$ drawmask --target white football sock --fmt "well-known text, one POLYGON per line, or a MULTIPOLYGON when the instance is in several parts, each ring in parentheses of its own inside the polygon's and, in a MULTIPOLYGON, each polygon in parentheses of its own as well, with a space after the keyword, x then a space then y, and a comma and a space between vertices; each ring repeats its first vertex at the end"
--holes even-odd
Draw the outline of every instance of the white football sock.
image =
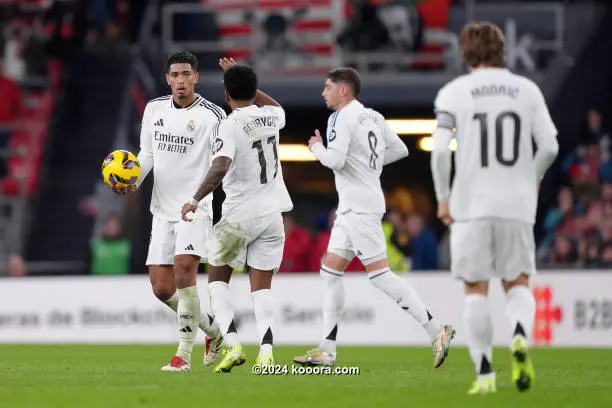
POLYGON ((506 312, 510 320, 513 333, 513 337, 520 336, 527 342, 533 331, 533 327, 535 318, 536 306, 532 291, 527 286, 515 286, 509 290, 506 296, 506 312))
POLYGON ((422 325, 430 337, 432 338, 441 330, 441 326, 428 310, 415 290, 404 280, 394 273, 393 274, 388 267, 367 273, 371 283, 390 297, 405 311, 407 312, 422 325))
MULTIPOLYGON (((212 338, 216 338, 220 333, 218 325, 216 321, 206 312, 201 312, 200 315, 201 316, 199 324, 199 328, 203 330, 208 337, 212 338)), ((175 292, 170 298, 163 302, 175 312, 177 312, 179 297, 178 292, 175 292)))
POLYGON ((209 288, 211 304, 211 308, 223 336, 225 344, 232 348, 238 345, 239 341, 235 324, 233 307, 231 302, 228 283, 221 281, 215 281, 210 283, 209 284, 209 288))
POLYGON ((254 305, 254 309, 260 344, 260 348, 258 357, 261 358, 272 352, 273 346, 273 334, 275 331, 275 306, 273 297, 270 289, 263 289, 253 292, 251 294, 254 305))
POLYGON ((465 296, 465 303, 464 316, 466 325, 467 339, 467 343, 470 355, 473 362, 479 379, 495 376, 492 364, 493 327, 490 315, 486 296, 479 294, 469 294, 465 296))
POLYGON ((319 347, 329 353, 336 354, 336 342, 338 327, 343 313, 345 293, 343 282, 343 272, 336 271, 324 265, 320 268, 320 274, 325 283, 325 290, 323 310, 323 338, 319 347))
POLYGON ((180 340, 176 355, 186 361, 190 362, 194 344, 196 338, 198 323, 200 320, 200 302, 196 286, 177 290, 179 299, 177 310, 179 324, 180 340))

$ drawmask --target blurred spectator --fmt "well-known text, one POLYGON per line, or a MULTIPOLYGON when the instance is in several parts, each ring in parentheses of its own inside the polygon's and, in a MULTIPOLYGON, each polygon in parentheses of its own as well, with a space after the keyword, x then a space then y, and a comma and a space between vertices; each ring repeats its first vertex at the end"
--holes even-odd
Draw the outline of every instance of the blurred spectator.
POLYGON ((24 25, 21 20, 14 19, 4 31, 5 40, 3 57, 4 71, 5 75, 16 81, 23 81, 25 74, 25 62, 23 58, 24 44, 25 38, 24 25))
POLYGON ((574 264, 577 260, 577 252, 574 244, 568 236, 564 235, 557 235, 555 239, 552 253, 548 261, 548 265, 570 265, 574 264))
POLYGON ((578 260, 581 267, 590 268, 595 268, 599 266, 600 258, 600 254, 601 240, 598 233, 594 233, 580 240, 578 250, 578 260))
POLYGON ((415 4, 421 2, 421 0, 388 0, 384 1, 378 1, 381 5, 378 10, 381 21, 382 20, 388 31, 390 39, 396 49, 407 52, 416 52, 420 50, 423 42, 424 21, 418 9, 415 4))
MULTIPOLYGON (((310 257, 312 245, 312 240, 308 232, 303 228, 297 224, 291 214, 283 214, 284 227, 285 231, 285 243, 282 262, 278 272, 310 272, 310 257)), ((318 266, 316 270, 318 271, 318 266)))
POLYGON ((600 267, 608 268, 612 268, 612 241, 605 242, 601 250, 601 256, 600 267))
POLYGON ((438 261, 437 242, 434 233, 425 224, 425 220, 421 214, 416 213, 411 215, 407 218, 407 231, 410 237, 410 246, 411 270, 436 270, 438 267, 438 261))
MULTIPOLYGON (((323 258, 327 250, 328 245, 331 233, 331 229, 336 219, 336 209, 332 209, 328 215, 328 219, 326 223, 326 228, 317 235, 313 242, 311 254, 310 268, 307 270, 315 272, 319 270, 323 261, 323 258)), ((365 271, 365 269, 358 257, 354 257, 345 270, 346 272, 355 271, 365 271)))
POLYGON ((610 218, 603 218, 599 223, 598 227, 601 234, 601 236, 604 241, 608 241, 608 240, 612 241, 612 219, 610 218))
POLYGON ((549 245, 554 240, 554 236, 557 230, 562 227, 564 223, 570 222, 571 218, 576 211, 576 207, 574 204, 574 200, 572 192, 569 187, 562 187, 557 194, 557 206, 548 210, 544 220, 544 236, 541 242, 541 245, 549 245))
POLYGON ((400 211, 393 207, 391 207, 385 216, 382 222, 382 228, 386 239, 387 251, 387 259, 391 270, 395 272, 404 272, 410 269, 407 259, 410 250, 409 245, 409 237, 406 230, 405 215, 400 211))
POLYGON ((358 52, 371 51, 375 51, 390 45, 391 41, 387 28, 378 15, 377 6, 362 0, 353 0, 352 2, 355 9, 355 15, 353 19, 349 21, 348 25, 340 34, 337 39, 338 44, 346 51, 358 52))
POLYGON ((21 256, 16 254, 12 254, 9 258, 7 268, 8 276, 13 277, 21 277, 26 276, 27 270, 25 262, 21 256))
MULTIPOLYGON (((0 98, 0 151, 4 150, 8 148, 13 128, 17 125, 19 116, 21 112, 21 106, 22 102, 20 89, 17 83, 3 74, 3 64, 0 59, 0 94, 3 98, 0 98)), ((6 176, 6 156, 0 155, 0 177, 6 176)))
POLYGON ((109 215, 104 221, 102 237, 93 240, 91 244, 90 260, 85 264, 89 266, 91 274, 96 275, 122 275, 130 273, 130 267, 132 247, 130 240, 122 235, 122 226, 118 217, 114 215, 109 215))
POLYGON ((569 167, 568 175, 571 186, 578 203, 584 206, 588 206, 588 203, 597 198, 599 193, 598 185, 599 181, 599 173, 601 162, 601 153, 598 144, 592 144, 579 147, 577 150, 576 162, 569 167))
MULTIPOLYGON (((590 109, 587 114, 586 124, 584 134, 582 139, 588 143, 598 144, 601 151, 601 156, 602 162, 607 162, 610 158, 610 136, 604 129, 602 125, 602 114, 596 109, 590 109)), ((612 174, 607 174, 607 176, 612 177, 612 174)))

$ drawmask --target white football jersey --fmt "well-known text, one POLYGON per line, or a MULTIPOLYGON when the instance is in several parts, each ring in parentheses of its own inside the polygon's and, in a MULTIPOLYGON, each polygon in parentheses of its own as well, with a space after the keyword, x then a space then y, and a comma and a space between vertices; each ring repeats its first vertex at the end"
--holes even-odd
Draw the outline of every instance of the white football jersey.
POLYGON ((450 214, 456 222, 484 218, 500 218, 534 223, 536 213, 538 180, 532 135, 537 146, 548 151, 555 151, 557 131, 548 111, 545 100, 538 86, 530 80, 502 68, 479 68, 450 82, 439 91, 435 101, 435 109, 438 117, 451 118, 445 126, 450 128, 454 126, 457 149, 455 153, 455 174, 450 199, 450 214))
MULTIPOLYGON (((151 100, 147 105, 143 116, 140 145, 139 160, 141 164, 140 184, 152 168, 155 176, 150 209, 153 214, 168 221, 177 221, 181 219, 181 210, 183 205, 192 199, 204 178, 210 166, 211 158, 210 137, 220 120, 226 117, 225 112, 218 106, 196 94, 196 100, 190 105, 182 109, 176 107, 171 96, 166 96, 151 100)), ((212 194, 200 202, 199 208, 212 216, 212 194)))
POLYGON ((353 100, 346 106, 332 114, 329 118, 327 128, 327 149, 321 144, 315 144, 312 149, 313 154, 327 167, 331 168, 334 172, 336 189, 338 194, 338 212, 343 213, 350 210, 357 213, 376 213, 381 214, 386 211, 385 198, 381 187, 380 178, 384 165, 408 155, 407 148, 396 133, 389 126, 382 115, 373 109, 367 108, 357 100, 353 100))
POLYGON ((222 156, 231 158, 232 162, 222 184, 226 197, 222 207, 222 218, 234 221, 241 221, 271 214, 277 212, 292 211, 293 205, 284 182, 279 154, 279 132, 285 125, 285 114, 282 108, 274 106, 266 106, 260 107, 253 105, 248 107, 236 109, 224 120, 218 126, 212 137, 213 160, 222 156))

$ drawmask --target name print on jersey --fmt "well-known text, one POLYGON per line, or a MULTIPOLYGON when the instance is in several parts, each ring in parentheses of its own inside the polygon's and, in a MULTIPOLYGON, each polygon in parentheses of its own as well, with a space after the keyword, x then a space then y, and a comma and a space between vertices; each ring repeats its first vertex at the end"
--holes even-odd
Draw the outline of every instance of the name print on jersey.
POLYGON ((490 96, 506 96, 515 99, 517 98, 519 92, 519 88, 517 87, 498 84, 490 84, 471 89, 472 98, 476 98, 490 96))
POLYGON ((187 146, 190 146, 194 144, 194 137, 189 137, 174 135, 170 133, 163 133, 156 130, 154 133, 154 139, 157 143, 157 150, 161 151, 165 151, 174 153, 185 154, 187 151, 187 146))
POLYGON ((267 116, 269 117, 259 117, 254 120, 250 121, 243 127, 243 131, 248 134, 253 131, 260 128, 278 128, 277 121, 277 117, 267 116))

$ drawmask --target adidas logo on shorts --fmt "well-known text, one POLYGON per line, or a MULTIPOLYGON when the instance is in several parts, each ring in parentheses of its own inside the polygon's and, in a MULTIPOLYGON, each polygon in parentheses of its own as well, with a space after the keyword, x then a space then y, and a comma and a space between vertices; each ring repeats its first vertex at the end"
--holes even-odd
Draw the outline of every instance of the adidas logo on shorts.
POLYGON ((194 249, 193 245, 192 244, 188 244, 185 248, 185 250, 193 251, 194 249))

